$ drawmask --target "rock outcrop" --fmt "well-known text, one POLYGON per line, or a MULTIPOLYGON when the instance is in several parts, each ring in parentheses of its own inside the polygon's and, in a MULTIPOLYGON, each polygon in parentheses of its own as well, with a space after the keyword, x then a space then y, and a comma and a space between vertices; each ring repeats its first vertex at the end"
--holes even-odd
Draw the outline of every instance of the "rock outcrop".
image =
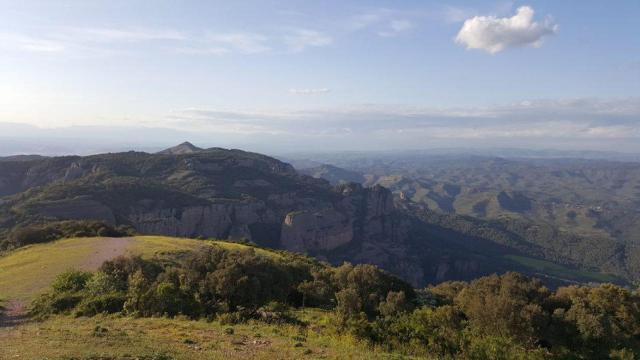
POLYGON ((294 251, 320 251, 333 250, 345 245, 365 240, 374 241, 391 239, 394 235, 392 229, 388 226, 391 222, 390 218, 394 210, 392 194, 387 190, 381 187, 366 189, 355 183, 338 186, 335 190, 343 197, 338 201, 325 208, 294 211, 286 215, 282 225, 281 245, 286 249, 294 251))
POLYGON ((168 235, 186 237, 193 237, 200 236, 221 239, 241 239, 252 240, 260 234, 252 234, 251 228, 257 224, 265 224, 277 221, 277 216, 261 202, 250 202, 248 203, 238 203, 216 204, 205 206, 191 206, 183 208, 163 208, 152 210, 139 209, 129 214, 127 220, 139 231, 143 233, 168 235))

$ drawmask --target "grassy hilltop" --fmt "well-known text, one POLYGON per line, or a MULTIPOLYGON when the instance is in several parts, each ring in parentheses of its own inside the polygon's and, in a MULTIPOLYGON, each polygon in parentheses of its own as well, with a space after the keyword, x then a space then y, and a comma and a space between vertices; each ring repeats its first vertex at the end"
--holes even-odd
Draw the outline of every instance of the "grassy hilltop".
MULTIPOLYGON (((14 251, 6 256, 0 258, 0 298, 30 301, 37 295, 46 290, 56 276, 69 269, 86 270, 92 271, 98 269, 103 262, 122 255, 140 255, 146 258, 189 251, 202 246, 215 246, 227 249, 242 249, 248 246, 240 244, 222 241, 208 241, 155 236, 137 236, 122 238, 73 238, 59 240, 51 243, 27 246, 14 251)), ((277 256, 275 252, 257 249, 261 253, 277 256)))
MULTIPOLYGON (((108 315, 78 318, 65 315, 54 315, 42 321, 24 321, 15 326, 0 326, 0 359, 129 359, 138 358, 161 359, 285 359, 301 357, 339 359, 385 359, 395 357, 384 350, 370 347, 361 340, 347 334, 323 334, 302 329, 296 325, 255 322, 223 325, 219 322, 195 321, 183 317, 171 318, 136 318, 108 315)), ((71 269, 96 271, 104 261, 123 255, 140 255, 144 258, 171 258, 199 248, 210 247, 239 251, 251 249, 261 256, 278 259, 283 253, 232 242, 176 238, 157 236, 136 236, 123 238, 68 238, 49 243, 26 246, 0 258, 0 299, 5 299, 6 304, 20 304, 24 312, 30 301, 47 290, 57 276, 71 269)), ((320 324, 331 322, 329 310, 309 309, 295 311, 297 318, 320 324)))

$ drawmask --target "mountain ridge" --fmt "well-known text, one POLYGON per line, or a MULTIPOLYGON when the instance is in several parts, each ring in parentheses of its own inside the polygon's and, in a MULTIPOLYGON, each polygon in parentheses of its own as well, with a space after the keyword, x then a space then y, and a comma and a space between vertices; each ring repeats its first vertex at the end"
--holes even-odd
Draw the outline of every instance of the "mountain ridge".
MULTIPOLYGON (((333 263, 345 261, 374 264, 401 276, 415 285, 460 279, 466 280, 489 273, 511 270, 528 271, 526 267, 506 258, 505 255, 526 256, 528 247, 513 247, 514 242, 485 236, 471 236, 454 229, 444 231, 440 223, 429 223, 431 215, 420 218, 415 211, 395 199, 391 191, 381 186, 366 187, 352 182, 333 186, 328 181, 297 173, 291 165, 265 155, 233 149, 210 148, 181 154, 128 152, 86 156, 54 157, 27 162, 9 161, 0 164, 0 239, 10 237, 19 229, 56 220, 99 220, 109 224, 131 226, 141 233, 173 236, 227 239, 245 239, 264 246, 302 252, 333 263)), ((579 275, 574 279, 587 282, 589 277, 579 275)))

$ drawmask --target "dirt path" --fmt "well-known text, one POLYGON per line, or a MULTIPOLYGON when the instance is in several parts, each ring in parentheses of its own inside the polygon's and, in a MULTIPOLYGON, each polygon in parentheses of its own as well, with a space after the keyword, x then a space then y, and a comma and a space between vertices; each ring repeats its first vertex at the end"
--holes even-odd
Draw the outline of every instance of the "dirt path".
POLYGON ((5 306, 5 311, 4 316, 0 316, 0 328, 5 327, 9 327, 18 325, 23 322, 27 319, 26 310, 25 304, 19 301, 15 300, 10 300, 5 306))
POLYGON ((97 246, 92 254, 81 267, 84 270, 94 271, 98 269, 104 262, 125 254, 127 250, 136 240, 132 238, 105 238, 100 241, 99 246, 97 246))
MULTIPOLYGON (((130 246, 136 241, 132 238, 102 238, 87 258, 78 268, 89 271, 96 271, 104 262, 125 254, 130 246)), ((5 309, 4 316, 0 316, 0 328, 5 327, 10 327, 18 325, 28 319, 27 314, 27 302, 12 299, 8 299, 4 305, 5 309)))

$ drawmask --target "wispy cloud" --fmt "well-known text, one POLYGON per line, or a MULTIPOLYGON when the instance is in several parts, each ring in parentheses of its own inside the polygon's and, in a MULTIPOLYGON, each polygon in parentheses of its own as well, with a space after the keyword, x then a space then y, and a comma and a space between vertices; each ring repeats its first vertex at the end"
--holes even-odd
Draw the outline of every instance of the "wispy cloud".
POLYGON ((352 17, 349 21, 348 26, 353 30, 358 30, 366 28, 380 22, 386 18, 390 15, 391 11, 387 9, 378 9, 356 15, 352 17))
MULTIPOLYGON (((146 122, 134 122, 150 128, 145 134, 155 128, 184 139, 187 132, 191 139, 215 140, 217 146, 237 147, 246 144, 258 145, 265 150, 287 149, 306 150, 347 149, 370 150, 463 146, 507 146, 614 150, 640 152, 640 98, 607 99, 581 98, 578 99, 532 100, 510 104, 482 107, 455 107, 443 108, 379 105, 368 105, 300 110, 261 110, 243 111, 209 108, 190 108, 174 111, 165 116, 148 118, 146 122)), ((114 127, 110 121, 108 127, 80 129, 74 136, 95 139, 104 136, 114 127)), ((148 141, 148 137, 134 127, 122 127, 115 139, 121 140, 132 134, 136 141, 148 141)), ((20 128, 12 132, 24 135, 34 132, 20 128)), ((68 128, 60 128, 57 132, 70 137, 68 128)))
POLYGON ((212 55, 216 56, 229 54, 232 51, 227 48, 217 46, 201 45, 196 46, 188 46, 175 48, 178 53, 192 55, 212 55))
POLYGON ((11 32, 0 33, 0 49, 7 51, 19 51, 43 53, 58 53, 76 51, 80 51, 84 53, 95 53, 116 47, 120 44, 126 44, 153 41, 166 41, 179 42, 187 39, 187 35, 179 31, 167 29, 127 28, 95 28, 73 27, 55 27, 40 32, 37 36, 31 34, 11 32))
POLYGON ((330 92, 330 89, 326 88, 292 88, 293 89, 289 89, 289 93, 295 95, 314 95, 325 94, 330 92))
POLYGON ((303 29, 295 29, 285 36, 284 40, 290 51, 295 52, 301 52, 310 47, 322 47, 330 45, 333 43, 332 37, 324 33, 315 30, 303 29))
POLYGON ((133 42, 154 41, 165 40, 174 41, 187 40, 187 35, 183 32, 169 29, 135 28, 62 28, 52 36, 72 42, 94 43, 109 42, 133 42))
POLYGON ((273 51, 301 52, 310 48, 327 46, 333 44, 333 38, 322 31, 300 28, 292 28, 283 33, 276 32, 272 34, 249 32, 188 32, 172 29, 135 28, 83 27, 56 27, 39 32, 46 35, 34 36, 26 33, 0 32, 0 50, 42 53, 54 53, 73 52, 85 54, 100 53, 111 53, 115 50, 122 49, 131 50, 130 43, 159 43, 163 45, 157 49, 174 49, 177 53, 207 55, 243 54, 247 55, 267 53, 273 51))
POLYGON ((410 13, 392 9, 379 8, 353 16, 348 20, 349 26, 334 28, 330 31, 292 26, 269 29, 260 32, 242 31, 215 31, 204 29, 187 31, 183 29, 136 26, 55 26, 39 28, 37 32, 30 30, 0 33, 0 50, 25 52, 58 54, 62 53, 88 55, 102 54, 106 55, 140 50, 130 44, 145 44, 145 52, 152 48, 159 51, 172 50, 177 53, 198 55, 259 54, 271 52, 280 53, 298 53, 314 48, 326 47, 334 43, 334 34, 345 35, 352 31, 367 29, 382 37, 393 37, 416 27, 410 13))
POLYGON ((402 20, 393 20, 388 24, 388 28, 384 30, 378 32, 379 35, 383 37, 394 37, 400 34, 413 28, 414 24, 408 20, 400 19, 402 20))
POLYGON ((268 37, 264 35, 255 33, 239 33, 209 34, 206 39, 209 43, 217 44, 228 50, 247 54, 256 54, 271 51, 271 47, 267 45, 268 37))
POLYGON ((542 23, 533 20, 534 15, 534 11, 531 7, 523 6, 518 9, 514 16, 507 18, 500 18, 493 16, 476 16, 466 20, 456 37, 455 41, 469 49, 480 49, 492 54, 497 53, 507 48, 515 47, 530 46, 539 47, 542 43, 543 36, 551 35, 557 32, 559 26, 554 24, 550 18, 546 18, 542 23))
POLYGON ((267 133, 272 134, 287 134, 293 136, 383 136, 396 136, 401 133, 408 144, 419 143, 429 138, 446 139, 482 139, 489 140, 494 138, 525 139, 591 139, 600 140, 623 139, 640 139, 640 98, 610 100, 589 99, 535 100, 497 106, 470 108, 432 108, 401 106, 380 106, 372 105, 299 111, 270 111, 240 112, 205 109, 189 109, 176 112, 166 119, 173 126, 186 129, 195 126, 208 127, 223 131, 243 132, 249 134, 267 133))
POLYGON ((378 35, 382 37, 393 37, 402 33, 415 27, 415 23, 407 18, 413 14, 396 10, 384 8, 379 8, 362 13, 351 17, 348 22, 348 29, 355 31, 371 29, 378 35))
POLYGON ((16 50, 21 51, 43 53, 55 53, 64 51, 66 49, 67 45, 63 42, 55 40, 43 38, 39 38, 15 33, 0 33, 0 49, 7 51, 16 50))

